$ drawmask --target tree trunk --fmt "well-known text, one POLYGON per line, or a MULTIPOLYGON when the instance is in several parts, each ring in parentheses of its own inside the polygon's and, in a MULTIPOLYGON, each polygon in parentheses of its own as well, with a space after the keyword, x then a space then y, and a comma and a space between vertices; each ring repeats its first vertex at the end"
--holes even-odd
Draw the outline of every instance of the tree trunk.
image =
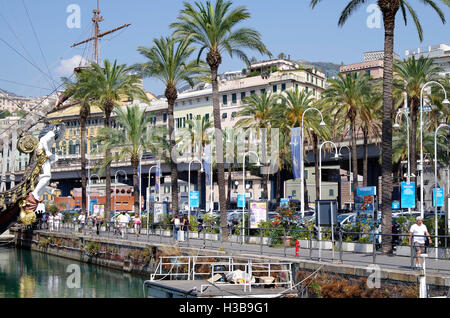
MULTIPOLYGON (((281 185, 281 168, 278 168, 276 175, 276 183, 277 187, 276 188, 276 203, 278 207, 280 205, 281 197, 282 188, 281 185)), ((285 194, 284 195, 285 197, 285 194)))
MULTIPOLYGON (((392 192, 393 188, 392 175, 392 126, 393 104, 393 58, 394 38, 395 16, 399 8, 399 3, 385 0, 380 2, 383 6, 379 8, 382 10, 385 30, 384 61, 383 92, 383 105, 382 128, 382 233, 386 234, 392 232, 392 192)), ((392 238, 388 236, 382 236, 382 253, 392 253, 392 238)))
POLYGON ((133 171, 133 184, 134 192, 133 190, 134 198, 134 213, 139 213, 139 205, 140 201, 139 194, 139 179, 138 172, 139 160, 137 160, 134 158, 131 163, 133 171))
POLYGON ((80 144, 81 150, 80 148, 81 162, 81 190, 82 188, 81 200, 82 212, 86 215, 87 206, 86 187, 87 183, 86 168, 86 121, 87 117, 83 114, 80 114, 80 137, 81 139, 80 144))
POLYGON ((319 163, 319 151, 318 146, 319 140, 318 136, 314 133, 313 134, 313 149, 315 165, 315 178, 316 196, 316 200, 320 200, 320 182, 319 163))
MULTIPOLYGON (((111 163, 108 163, 106 167, 105 174, 106 174, 105 187, 105 210, 106 222, 110 222, 111 216, 111 163)), ((106 108, 105 106, 105 118, 104 127, 110 127, 110 119, 112 110, 112 106, 111 108, 107 106, 106 108)), ((108 148, 105 152, 105 159, 106 159, 110 158, 111 154, 110 150, 108 148)))
POLYGON ((356 194, 358 186, 359 186, 358 181, 358 164, 357 149, 357 145, 356 141, 357 137, 357 131, 355 122, 356 118, 355 117, 357 116, 353 116, 352 120, 351 118, 352 136, 351 140, 352 146, 351 148, 352 152, 352 161, 353 181, 353 197, 356 198, 356 194))
POLYGON ((171 163, 171 193, 172 213, 172 217, 178 214, 179 201, 178 198, 178 177, 177 164, 174 158, 173 153, 176 147, 176 144, 174 132, 174 105, 177 98, 177 92, 176 87, 172 86, 167 86, 166 88, 165 95, 168 101, 168 130, 170 141, 169 143, 171 163))
MULTIPOLYGON (((417 123, 418 119, 417 117, 420 105, 420 99, 416 97, 411 99, 410 106, 411 133, 410 134, 410 173, 416 177, 411 177, 411 182, 416 182, 416 187, 418 184, 417 161, 417 123)), ((415 206, 419 206, 417 201, 415 206)))
POLYGON ((363 181, 364 187, 367 187, 368 185, 368 131, 367 127, 364 127, 363 130, 364 139, 363 158, 363 181))
POLYGON ((228 241, 228 233, 226 209, 225 182, 224 176, 223 143, 221 122, 219 94, 219 86, 217 78, 218 74, 218 68, 222 61, 220 53, 217 51, 212 51, 207 54, 207 62, 211 69, 212 90, 213 98, 213 109, 215 133, 216 151, 219 194, 220 215, 220 224, 222 236, 222 241, 228 241))

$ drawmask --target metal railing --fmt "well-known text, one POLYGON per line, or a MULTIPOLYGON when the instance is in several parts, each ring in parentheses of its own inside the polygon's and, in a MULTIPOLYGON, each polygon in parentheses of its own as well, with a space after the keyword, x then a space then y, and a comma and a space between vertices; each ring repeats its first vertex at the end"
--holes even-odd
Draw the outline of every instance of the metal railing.
MULTIPOLYGON (((411 234, 364 232, 334 231, 334 241, 331 240, 331 234, 329 229, 320 229, 321 240, 319 240, 319 230, 297 229, 262 228, 257 229, 227 226, 228 240, 222 242, 222 233, 224 229, 216 226, 203 225, 196 231, 190 230, 187 226, 183 232, 181 227, 176 227, 172 224, 151 224, 148 229, 142 223, 143 227, 136 230, 130 225, 102 222, 98 227, 98 233, 95 222, 88 221, 85 225, 71 222, 61 224, 59 229, 50 230, 48 226, 43 225, 43 230, 52 232, 71 233, 75 232, 87 236, 112 238, 130 241, 156 242, 179 246, 207 249, 217 249, 224 248, 263 255, 307 258, 320 261, 364 263, 368 262, 367 255, 371 255, 371 264, 381 264, 378 260, 380 256, 381 242, 383 238, 392 244, 392 249, 396 249, 394 256, 400 259, 410 258, 410 267, 414 268, 414 260, 416 256, 414 244, 407 246, 408 251, 400 244, 406 242, 401 238, 409 238, 411 234), (298 238, 300 245, 297 249, 295 243, 298 238), (243 230, 246 235, 241 235, 243 230)), ((437 235, 428 235, 434 241, 427 249, 431 258, 437 261, 450 260, 450 249, 448 245, 450 241, 450 236, 437 235), (442 241, 438 249, 433 246, 435 237, 442 241)), ((450 271, 450 263, 446 263, 444 270, 450 271)), ((414 238, 410 241, 414 243, 414 238)))

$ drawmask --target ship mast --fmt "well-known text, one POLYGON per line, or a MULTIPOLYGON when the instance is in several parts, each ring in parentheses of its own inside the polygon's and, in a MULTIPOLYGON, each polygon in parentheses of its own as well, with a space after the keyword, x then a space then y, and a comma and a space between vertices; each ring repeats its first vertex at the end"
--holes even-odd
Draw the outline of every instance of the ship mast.
POLYGON ((93 9, 94 17, 93 16, 92 21, 94 24, 94 36, 83 41, 76 43, 71 46, 71 48, 87 43, 91 41, 94 41, 94 59, 97 64, 99 63, 99 48, 98 41, 103 37, 109 34, 113 33, 122 29, 130 26, 132 24, 125 24, 121 26, 103 33, 100 33, 99 22, 103 22, 104 20, 102 16, 100 16, 99 1, 100 0, 97 0, 97 9, 93 9))

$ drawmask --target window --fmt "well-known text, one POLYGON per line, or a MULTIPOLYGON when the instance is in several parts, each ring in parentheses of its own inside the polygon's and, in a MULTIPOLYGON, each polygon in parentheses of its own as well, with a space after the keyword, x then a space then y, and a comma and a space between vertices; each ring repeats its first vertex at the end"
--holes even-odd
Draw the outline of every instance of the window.
POLYGON ((168 117, 167 113, 164 113, 163 116, 163 121, 164 123, 167 122, 168 117))
POLYGON ((235 93, 233 94, 232 95, 232 104, 236 104, 237 102, 237 94, 235 93))
POLYGON ((205 115, 205 119, 208 123, 209 121, 209 119, 210 115, 208 114, 205 115))
POLYGON ((190 100, 189 101, 189 105, 192 105, 193 103, 192 99, 190 100))
POLYGON ((333 197, 334 195, 334 189, 330 189, 329 192, 329 196, 333 197))
POLYGON ((297 190, 292 190, 292 197, 296 197, 297 192, 295 191, 297 190))
POLYGON ((277 85, 273 85, 273 93, 276 93, 277 91, 277 85))
POLYGON ((300 88, 299 87, 299 85, 297 84, 295 84, 296 89, 300 88))
POLYGON ((305 170, 305 179, 308 179, 308 170, 305 170))
POLYGON ((223 113, 222 116, 222 118, 223 120, 227 118, 227 113, 223 113))
POLYGON ((207 103, 209 101, 209 97, 208 97, 205 98, 207 103))
POLYGON ((307 86, 305 89, 306 94, 307 93, 309 92, 309 88, 307 86))
POLYGON ((241 92, 241 101, 243 101, 246 97, 246 93, 245 92, 241 92))
POLYGON ((307 81, 309 81, 309 73, 307 73, 307 81))
POLYGON ((255 90, 251 90, 250 93, 250 95, 254 95, 256 93, 255 90))
POLYGON ((236 116, 237 112, 232 112, 231 117, 234 119, 236 116))
POLYGON ((197 103, 200 103, 201 101, 201 99, 199 97, 197 100, 197 103))
POLYGON ((324 84, 323 80, 321 80, 321 86, 323 89, 324 84))
POLYGON ((371 75, 371 71, 369 70, 367 70, 366 73, 369 77, 371 75))
POLYGON ((223 104, 226 105, 228 104, 227 95, 223 95, 223 104))
POLYGON ((314 87, 313 92, 314 97, 316 94, 316 89, 314 87))
POLYGON ((262 89, 260 90, 261 94, 263 94, 267 91, 264 89, 262 89))
POLYGON ((282 85, 281 91, 285 91, 286 89, 286 85, 284 82, 282 85))

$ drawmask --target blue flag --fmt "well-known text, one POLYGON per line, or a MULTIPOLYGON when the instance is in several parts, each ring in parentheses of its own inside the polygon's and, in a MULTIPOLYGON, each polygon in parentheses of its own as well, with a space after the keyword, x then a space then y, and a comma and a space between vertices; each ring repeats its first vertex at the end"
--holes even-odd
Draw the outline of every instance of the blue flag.
POLYGON ((292 128, 291 131, 291 146, 293 169, 294 178, 296 179, 301 178, 301 153, 302 149, 301 138, 301 128, 292 128))
POLYGON ((155 174, 155 193, 157 193, 159 192, 160 182, 160 175, 161 163, 159 160, 158 163, 155 174))
POLYGON ((205 155, 204 164, 203 162, 205 174, 206 180, 206 184, 210 184, 210 179, 211 161, 211 147, 210 145, 206 145, 204 151, 205 155))

